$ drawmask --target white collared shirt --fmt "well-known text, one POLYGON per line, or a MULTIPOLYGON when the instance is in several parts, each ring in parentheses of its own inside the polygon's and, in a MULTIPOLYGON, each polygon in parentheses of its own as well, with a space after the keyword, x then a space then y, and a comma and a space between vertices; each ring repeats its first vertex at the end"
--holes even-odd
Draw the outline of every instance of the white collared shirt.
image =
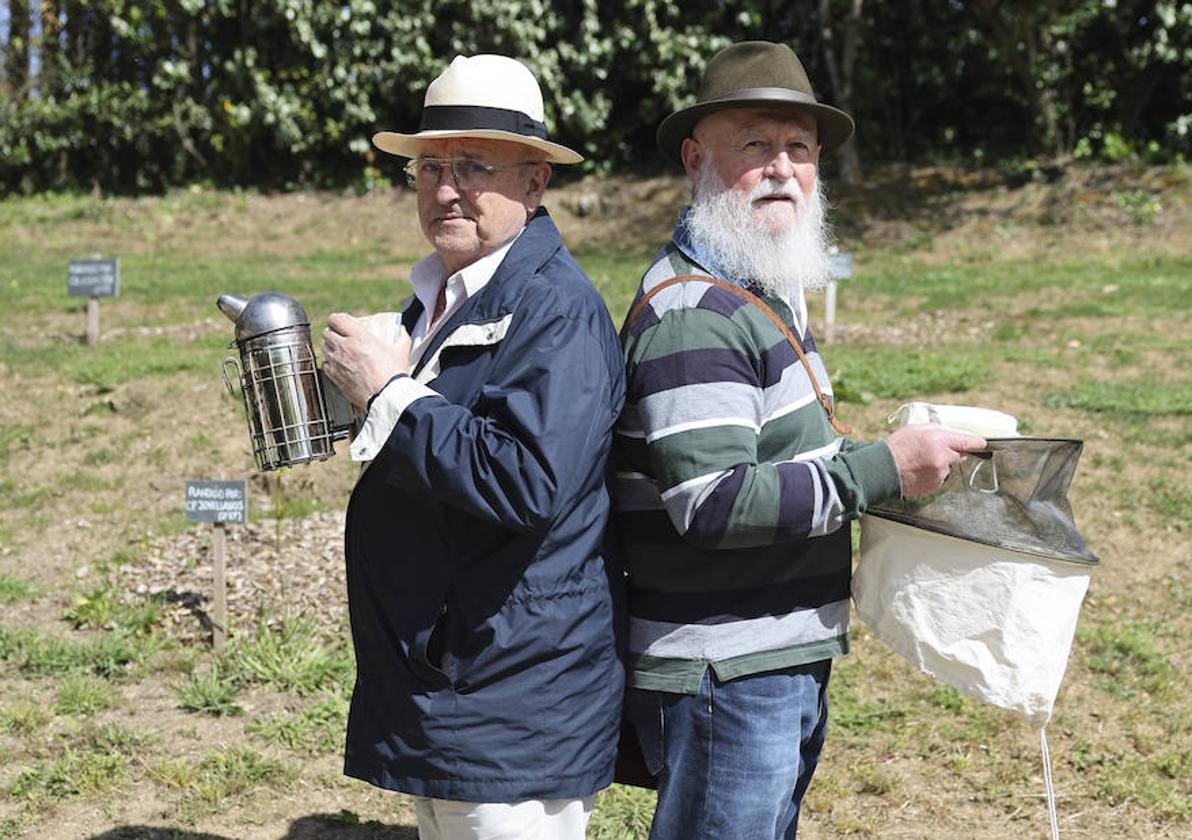
POLYGON ((805 335, 808 319, 808 313, 805 294, 802 284, 798 284, 793 291, 788 294, 786 301, 792 313, 796 334, 801 340, 805 335))
MULTIPOLYGON (((434 252, 412 266, 410 278, 415 294, 424 309, 411 334, 410 369, 414 368, 440 329, 467 300, 479 293, 492 278, 512 245, 521 234, 521 230, 502 246, 449 276, 440 256, 434 252), (432 321, 439 293, 444 288, 445 306, 440 316, 432 321)), ((371 461, 378 454, 407 407, 417 399, 438 394, 433 389, 411 377, 402 376, 391 380, 371 401, 367 414, 349 448, 351 458, 356 461, 371 461)))

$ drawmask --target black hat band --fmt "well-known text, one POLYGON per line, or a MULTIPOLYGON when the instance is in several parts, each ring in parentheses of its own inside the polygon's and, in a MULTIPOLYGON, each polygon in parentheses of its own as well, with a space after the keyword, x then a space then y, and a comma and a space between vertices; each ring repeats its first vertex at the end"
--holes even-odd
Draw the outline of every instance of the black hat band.
POLYGON ((546 125, 519 111, 485 106, 455 105, 438 105, 423 107, 419 131, 458 130, 468 131, 477 130, 496 130, 543 139, 547 138, 546 125))

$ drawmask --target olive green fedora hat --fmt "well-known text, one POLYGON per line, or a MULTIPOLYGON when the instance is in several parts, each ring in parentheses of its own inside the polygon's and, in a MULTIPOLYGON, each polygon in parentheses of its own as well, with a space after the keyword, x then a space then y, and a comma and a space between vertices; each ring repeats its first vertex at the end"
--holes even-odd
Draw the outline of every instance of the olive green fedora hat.
POLYGON ((788 109, 810 113, 817 119, 818 138, 824 152, 831 151, 845 142, 854 132, 854 121, 845 111, 817 102, 806 73, 795 52, 784 44, 761 41, 748 41, 728 46, 717 53, 708 63, 697 101, 692 105, 677 111, 666 118, 657 129, 657 143, 666 157, 681 164, 680 146, 701 119, 714 112, 731 108, 767 108, 788 109))

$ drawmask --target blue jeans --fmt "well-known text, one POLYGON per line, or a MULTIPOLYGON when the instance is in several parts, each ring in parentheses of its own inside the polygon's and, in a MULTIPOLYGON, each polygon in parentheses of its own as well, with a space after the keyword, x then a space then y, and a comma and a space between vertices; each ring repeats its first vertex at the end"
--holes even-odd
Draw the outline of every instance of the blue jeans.
POLYGON ((795 837, 800 805, 824 745, 828 716, 826 690, 831 668, 831 659, 775 671, 771 671, 722 682, 708 668, 696 696, 631 688, 627 696, 627 713, 636 728, 647 768, 658 777, 658 801, 649 840, 718 840, 735 837, 751 840, 782 840, 795 837))

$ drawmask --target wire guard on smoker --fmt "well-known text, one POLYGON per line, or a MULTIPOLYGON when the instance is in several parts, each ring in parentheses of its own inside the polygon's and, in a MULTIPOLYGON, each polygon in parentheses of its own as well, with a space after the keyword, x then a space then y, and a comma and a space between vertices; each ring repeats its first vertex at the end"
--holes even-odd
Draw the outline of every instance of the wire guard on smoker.
POLYGON ((227 369, 235 367, 240 380, 254 457, 260 470, 267 471, 280 467, 326 459, 334 454, 333 441, 348 437, 348 425, 336 426, 328 410, 327 387, 315 359, 307 316, 302 306, 288 295, 273 291, 260 293, 249 299, 233 294, 221 294, 216 306, 236 324, 236 346, 239 350, 240 360, 229 357, 224 360, 224 376, 229 392, 234 393, 227 369))

